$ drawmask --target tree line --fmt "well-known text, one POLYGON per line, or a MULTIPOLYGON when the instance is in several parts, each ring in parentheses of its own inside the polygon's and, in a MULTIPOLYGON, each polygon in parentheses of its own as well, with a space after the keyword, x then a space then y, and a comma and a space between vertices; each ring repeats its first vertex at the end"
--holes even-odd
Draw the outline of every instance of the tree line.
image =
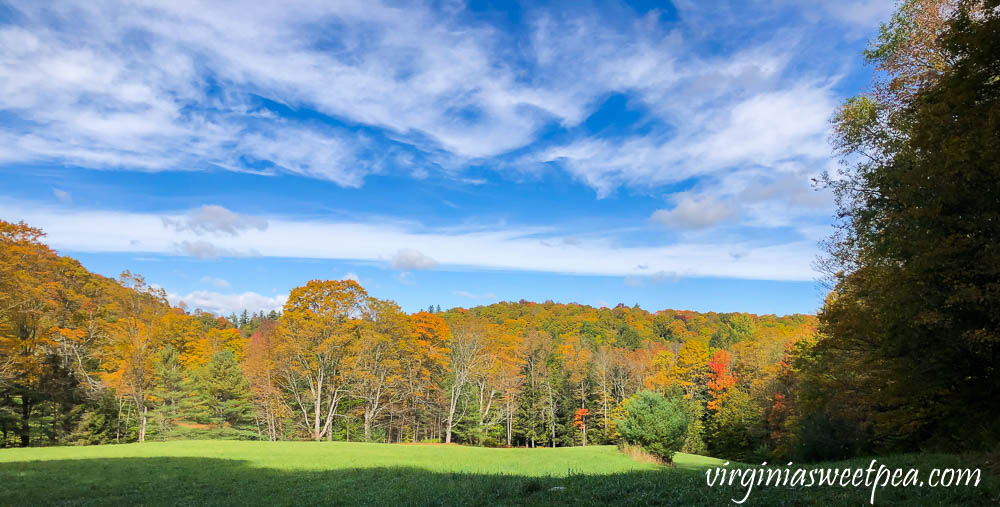
POLYGON ((781 382, 782 363, 791 345, 815 335, 817 318, 805 315, 781 317, 667 310, 651 313, 637 307, 596 308, 577 304, 506 302, 486 306, 405 313, 395 302, 373 298, 354 280, 315 280, 292 290, 282 311, 224 317, 169 305, 163 292, 127 271, 117 281, 88 272, 75 260, 59 255, 41 242, 42 231, 20 223, 0 222, 3 249, 0 267, 0 356, 5 361, 0 389, 0 428, 3 446, 125 442, 193 437, 411 442, 434 441, 497 446, 562 446, 617 442, 614 421, 620 417, 624 400, 643 390, 677 394, 699 409, 685 444, 688 451, 733 453, 769 446, 771 400, 781 382))

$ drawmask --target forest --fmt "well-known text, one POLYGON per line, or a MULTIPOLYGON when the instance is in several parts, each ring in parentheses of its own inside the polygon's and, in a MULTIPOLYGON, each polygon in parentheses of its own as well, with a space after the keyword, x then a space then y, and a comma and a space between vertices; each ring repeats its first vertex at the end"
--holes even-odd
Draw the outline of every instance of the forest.
POLYGON ((641 390, 681 394, 696 418, 685 439, 684 450, 732 455, 769 454, 784 444, 787 378, 796 344, 815 341, 817 318, 806 315, 787 316, 702 313, 678 310, 647 311, 637 307, 597 308, 575 304, 505 302, 486 306, 405 313, 394 302, 372 298, 352 280, 314 280, 292 291, 282 312, 222 316, 168 305, 164 293, 127 271, 117 281, 91 273, 71 258, 60 256, 41 242, 42 232, 27 225, 3 222, 4 372, 1 427, 4 446, 110 443, 184 438, 295 439, 406 442, 438 441, 490 446, 569 446, 617 442, 614 422, 625 400, 641 390))

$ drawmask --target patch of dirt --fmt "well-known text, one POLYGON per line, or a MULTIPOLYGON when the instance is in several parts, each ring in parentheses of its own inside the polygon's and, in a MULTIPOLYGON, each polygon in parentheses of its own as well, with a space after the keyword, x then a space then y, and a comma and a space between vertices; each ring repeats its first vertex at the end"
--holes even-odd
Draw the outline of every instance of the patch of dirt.
POLYGON ((178 426, 192 429, 209 430, 217 428, 215 425, 194 423, 179 421, 173 421, 178 426))

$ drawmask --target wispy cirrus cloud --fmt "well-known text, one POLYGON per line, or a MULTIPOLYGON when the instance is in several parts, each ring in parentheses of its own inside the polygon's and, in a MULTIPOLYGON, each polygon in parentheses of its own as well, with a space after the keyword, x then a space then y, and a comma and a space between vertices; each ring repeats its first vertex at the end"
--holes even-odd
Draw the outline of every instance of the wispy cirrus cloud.
POLYGON ((207 276, 201 278, 201 282, 205 282, 216 288, 221 289, 230 288, 230 283, 226 280, 222 278, 207 276))
POLYGON ((830 89, 801 85, 789 89, 759 94, 738 102, 700 112, 683 108, 675 114, 686 118, 683 133, 659 137, 647 136, 623 139, 585 138, 525 156, 537 162, 554 162, 597 190, 599 196, 604 196, 623 185, 653 188, 659 185, 679 182, 691 178, 725 174, 742 167, 771 167, 791 161, 806 160, 825 167, 831 157, 827 140, 829 133, 829 118, 838 101, 830 89))
POLYGON ((1 132, 0 162, 47 160, 88 166, 146 170, 190 169, 207 164, 240 170, 259 170, 257 163, 354 187, 379 165, 354 148, 370 142, 355 129, 294 120, 261 106, 260 98, 297 108, 309 108, 339 120, 384 130, 397 140, 425 151, 441 150, 462 158, 490 156, 526 145, 544 122, 571 114, 578 120, 583 109, 556 91, 519 80, 518 71, 504 64, 496 50, 498 34, 490 28, 457 24, 426 5, 385 5, 375 2, 303 2, 295 8, 254 2, 236 7, 215 3, 140 5, 99 2, 83 4, 21 5, 15 7, 18 25, 0 25, 0 70, 9 77, 0 86, 0 107, 18 119, 1 132))
POLYGON ((268 230, 249 229, 235 236, 224 236, 207 243, 192 230, 163 229, 160 215, 103 211, 84 211, 0 202, 0 215, 15 220, 22 219, 48 232, 48 241, 57 248, 85 252, 146 252, 172 255, 181 254, 201 258, 254 256, 357 260, 391 262, 404 250, 414 250, 421 255, 403 255, 410 268, 430 266, 427 259, 442 267, 518 270, 576 274, 626 276, 662 272, 674 273, 678 276, 699 276, 781 280, 812 280, 815 276, 810 266, 815 254, 815 239, 803 237, 780 241, 713 240, 709 239, 661 245, 637 245, 620 244, 600 235, 578 238, 569 243, 562 241, 565 236, 557 231, 542 232, 534 227, 493 227, 430 229, 419 225, 389 224, 383 222, 307 220, 267 217, 268 230), (743 252, 737 259, 729 254, 735 251, 743 252))
MULTIPOLYGON (((0 162, 50 161, 99 168, 147 170, 189 170, 210 167, 259 172, 290 172, 352 188, 389 167, 419 176, 427 170, 399 165, 435 165, 458 173, 470 162, 509 167, 492 159, 518 149, 523 153, 514 166, 528 168, 554 162, 604 196, 621 186, 650 187, 748 164, 769 165, 786 159, 826 157, 826 119, 837 98, 829 88, 838 76, 797 65, 788 41, 802 34, 784 31, 769 39, 749 38, 742 50, 710 52, 699 46, 699 14, 720 9, 681 2, 677 19, 655 10, 642 15, 623 12, 614 24, 595 9, 582 8, 570 14, 537 6, 528 9, 526 37, 474 19, 460 7, 371 2, 296 2, 294 6, 249 2, 238 7, 217 3, 123 4, 101 0, 87 3, 22 4, 15 7, 18 24, 0 25, 0 70, 7 78, 0 85, 0 108, 14 119, 0 127, 0 162), (572 133, 566 142, 540 143, 542 131, 555 125, 573 132, 612 92, 630 96, 653 127, 615 139, 572 133), (320 120, 306 120, 282 108, 319 112, 320 120), (401 159, 385 159, 392 150, 408 153, 401 159)), ((753 9, 753 16, 716 21, 716 30, 751 18, 762 24, 777 5, 753 9)), ((874 3, 858 1, 858 17, 868 19, 874 3)), ((484 180, 457 175, 457 179, 477 184, 484 180)), ((747 11, 731 5, 725 12, 747 11)))
POLYGON ((632 275, 624 277, 623 282, 626 286, 633 287, 638 287, 649 286, 667 282, 675 282, 679 280, 679 278, 676 273, 662 271, 646 275, 632 275))
MULTIPOLYGON (((219 245, 212 242, 201 240, 183 240, 172 244, 172 248, 173 252, 201 259, 215 259, 225 257, 255 257, 261 255, 257 251, 252 249, 246 250, 240 250, 219 245)), ((142 243, 137 241, 137 245, 142 243)))

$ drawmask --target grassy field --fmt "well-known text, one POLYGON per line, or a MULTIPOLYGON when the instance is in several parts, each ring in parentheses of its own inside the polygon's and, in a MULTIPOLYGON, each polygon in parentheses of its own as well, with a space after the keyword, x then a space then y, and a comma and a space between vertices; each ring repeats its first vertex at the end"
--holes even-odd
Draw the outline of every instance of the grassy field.
MULTIPOLYGON (((62 447, 0 450, 0 505, 162 505, 166 504, 223 505, 409 504, 414 505, 557 504, 609 504, 735 505, 728 499, 743 497, 743 487, 707 487, 705 470, 722 462, 711 458, 680 454, 673 468, 633 461, 612 447, 602 446, 550 449, 487 449, 474 447, 295 442, 178 441, 174 442, 85 447, 62 447)), ((996 477, 986 475, 979 488, 883 488, 877 492, 876 504, 949 505, 995 505, 1000 498, 996 477)), ((867 505, 870 491, 864 488, 788 489, 756 488, 745 505, 867 505)), ((926 474, 932 466, 971 466, 954 457, 903 456, 879 461, 891 466, 916 467, 926 474)), ((857 460, 836 465, 866 467, 869 460, 857 460)))

